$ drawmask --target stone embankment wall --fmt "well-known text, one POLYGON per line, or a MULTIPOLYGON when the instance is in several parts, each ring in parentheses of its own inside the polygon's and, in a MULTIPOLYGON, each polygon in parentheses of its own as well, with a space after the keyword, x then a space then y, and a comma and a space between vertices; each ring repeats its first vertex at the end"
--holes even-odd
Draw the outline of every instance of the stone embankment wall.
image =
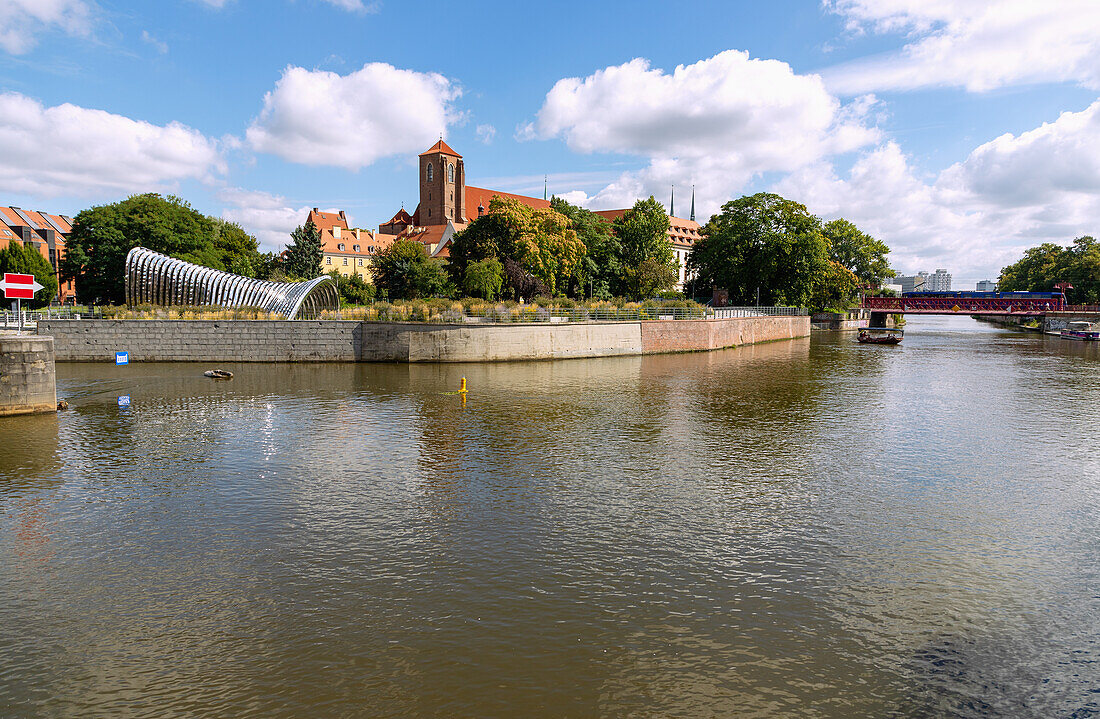
POLYGON ((297 321, 85 320, 48 320, 39 322, 39 333, 54 335, 59 361, 114 361, 115 352, 128 351, 131 361, 306 361, 461 362, 583 358, 707 350, 809 336, 809 316, 602 323, 438 325, 407 323, 370 323, 350 321, 297 321))
POLYGON ((52 337, 34 336, 6 335, 0 337, 0 416, 54 412, 57 410, 54 342, 52 337))

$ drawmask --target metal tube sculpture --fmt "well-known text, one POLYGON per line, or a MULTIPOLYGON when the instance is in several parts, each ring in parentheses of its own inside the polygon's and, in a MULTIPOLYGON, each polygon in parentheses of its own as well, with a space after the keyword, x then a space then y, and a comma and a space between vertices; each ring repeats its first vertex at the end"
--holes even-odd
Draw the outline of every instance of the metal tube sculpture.
POLYGON ((335 284, 330 277, 324 276, 301 282, 277 282, 256 280, 178 260, 142 247, 135 247, 127 254, 125 270, 125 285, 127 304, 133 306, 145 303, 164 306, 179 305, 195 306, 214 305, 225 307, 255 307, 274 314, 280 314, 287 319, 311 319, 319 317, 323 310, 339 310, 339 295, 335 284))

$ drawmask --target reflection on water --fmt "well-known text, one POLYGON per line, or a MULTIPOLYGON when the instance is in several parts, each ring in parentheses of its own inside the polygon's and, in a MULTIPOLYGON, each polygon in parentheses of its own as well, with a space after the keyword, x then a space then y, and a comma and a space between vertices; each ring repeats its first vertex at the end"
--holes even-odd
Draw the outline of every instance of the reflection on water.
POLYGON ((203 379, 198 364, 60 365, 58 392, 73 408, 54 417, 0 420, 0 714, 7 716, 787 716, 1088 716, 1100 713, 1097 470, 1092 434, 1100 404, 1100 353, 1090 345, 1003 331, 962 318, 914 319, 900 347, 862 346, 845 333, 713 353, 514 364, 454 365, 225 365, 237 375, 230 383, 203 379), (451 394, 465 375, 471 390, 466 405, 451 394))

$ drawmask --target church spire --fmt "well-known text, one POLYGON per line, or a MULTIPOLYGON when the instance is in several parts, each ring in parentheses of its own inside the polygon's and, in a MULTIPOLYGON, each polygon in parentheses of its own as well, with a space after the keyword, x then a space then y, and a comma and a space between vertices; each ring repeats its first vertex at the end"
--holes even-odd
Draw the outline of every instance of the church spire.
POLYGON ((693 184, 692 189, 692 194, 690 215, 690 219, 693 223, 695 220, 695 188, 693 184))
POLYGON ((669 216, 675 216, 674 207, 674 183, 671 189, 670 203, 669 212, 669 216))
POLYGON ((548 175, 544 175, 544 201, 547 200, 548 175))

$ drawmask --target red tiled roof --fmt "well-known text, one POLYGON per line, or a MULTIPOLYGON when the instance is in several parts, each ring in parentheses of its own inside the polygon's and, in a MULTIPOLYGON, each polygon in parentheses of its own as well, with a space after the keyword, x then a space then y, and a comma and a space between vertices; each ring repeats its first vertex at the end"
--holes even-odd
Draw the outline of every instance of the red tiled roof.
MULTIPOLYGON (((669 216, 670 226, 668 232, 668 236, 671 243, 686 246, 690 246, 703 237, 700 224, 692 220, 669 216)), ((627 209, 608 210, 594 211, 597 215, 609 221, 613 221, 627 212, 627 209)))
POLYGON ((307 220, 311 220, 318 229, 322 231, 338 226, 344 229, 348 229, 346 218, 342 212, 321 212, 315 207, 309 214, 307 220))
POLYGON ((413 219, 403 207, 387 222, 382 224, 389 225, 400 223, 407 224, 411 223, 413 219))
POLYGON ((468 220, 477 219, 479 206, 484 206, 487 213, 490 206, 490 202, 493 196, 499 196, 504 199, 515 200, 535 209, 548 209, 551 205, 550 201, 541 199, 493 190, 475 187, 467 185, 465 189, 465 209, 468 220))
POLYGON ((456 152, 441 139, 427 150, 419 154, 422 155, 421 156, 440 152, 451 155, 460 159, 462 156, 456 152))
POLYGON ((339 238, 334 237, 333 230, 329 229, 321 231, 322 249, 323 253, 330 254, 353 256, 371 256, 393 243, 395 236, 372 232, 367 230, 360 230, 360 235, 357 239, 353 229, 342 230, 339 238), (339 249, 340 244, 344 244, 344 250, 339 249), (359 250, 354 250, 357 245, 359 250))

